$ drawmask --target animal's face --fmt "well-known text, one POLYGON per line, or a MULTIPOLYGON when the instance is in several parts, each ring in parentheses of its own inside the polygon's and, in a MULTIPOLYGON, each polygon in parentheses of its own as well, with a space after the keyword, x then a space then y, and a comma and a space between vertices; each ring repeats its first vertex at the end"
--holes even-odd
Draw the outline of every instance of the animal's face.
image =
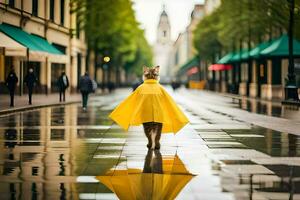
POLYGON ((144 66, 143 69, 143 76, 145 80, 150 79, 155 79, 157 80, 159 76, 159 68, 160 68, 159 66, 153 67, 148 67, 144 66))

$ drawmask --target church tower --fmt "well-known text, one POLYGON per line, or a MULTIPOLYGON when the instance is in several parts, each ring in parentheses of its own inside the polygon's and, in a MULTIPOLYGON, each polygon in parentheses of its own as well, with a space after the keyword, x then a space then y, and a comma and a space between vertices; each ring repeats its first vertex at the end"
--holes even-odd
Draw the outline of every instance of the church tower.
POLYGON ((168 16, 165 10, 165 6, 163 6, 163 10, 160 16, 160 18, 157 29, 157 42, 160 43, 164 44, 170 42, 171 40, 171 29, 169 21, 168 16))
POLYGON ((163 5, 163 10, 160 16, 159 21, 157 28, 157 37, 156 42, 154 45, 154 64, 160 66, 160 80, 163 84, 164 83, 170 82, 171 79, 170 74, 170 68, 169 63, 170 53, 172 45, 171 34, 171 28, 168 16, 164 6, 163 5))

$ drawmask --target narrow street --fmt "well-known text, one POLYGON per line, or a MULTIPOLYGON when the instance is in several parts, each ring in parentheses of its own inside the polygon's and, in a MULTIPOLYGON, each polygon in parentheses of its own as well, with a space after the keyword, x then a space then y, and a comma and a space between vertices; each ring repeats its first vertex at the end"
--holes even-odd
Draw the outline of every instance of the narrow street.
POLYGON ((146 138, 141 127, 132 127, 127 134, 122 130, 107 117, 111 110, 131 92, 125 88, 108 95, 93 97, 88 108, 87 112, 83 112, 80 104, 71 104, 63 106, 48 107, 29 111, 0 116, 0 163, 2 171, 0 178, 0 199, 137 199, 180 199, 223 200, 236 199, 241 200, 294 199, 300 199, 300 149, 299 122, 297 118, 289 119, 290 115, 296 116, 299 111, 293 110, 282 118, 274 117, 248 112, 246 108, 240 106, 241 102, 213 93, 180 89, 175 92, 169 91, 188 117, 191 123, 175 135, 166 133, 162 135, 160 151, 149 151, 146 147, 146 138))

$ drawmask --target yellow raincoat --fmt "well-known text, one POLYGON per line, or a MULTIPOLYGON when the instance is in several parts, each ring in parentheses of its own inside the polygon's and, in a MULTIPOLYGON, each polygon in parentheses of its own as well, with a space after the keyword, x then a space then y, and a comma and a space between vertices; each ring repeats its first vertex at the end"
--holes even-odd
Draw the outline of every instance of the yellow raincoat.
POLYGON ((137 126, 141 124, 147 122, 158 122, 163 124, 162 133, 167 133, 171 132, 176 133, 182 128, 189 122, 187 118, 168 94, 163 87, 159 84, 157 80, 152 79, 148 79, 141 85, 126 99, 118 106, 115 109, 109 116, 112 119, 119 125, 127 131, 130 125, 137 126))

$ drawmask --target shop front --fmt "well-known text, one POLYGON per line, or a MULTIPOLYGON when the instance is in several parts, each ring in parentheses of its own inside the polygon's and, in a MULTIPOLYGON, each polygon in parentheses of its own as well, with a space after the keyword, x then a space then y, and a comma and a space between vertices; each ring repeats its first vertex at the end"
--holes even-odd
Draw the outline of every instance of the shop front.
MULTIPOLYGON (((13 67, 19 79, 18 90, 20 95, 27 92, 26 88, 23 83, 24 82, 24 78, 28 72, 29 69, 32 68, 38 80, 38 84, 35 88, 35 93, 48 93, 51 86, 51 70, 52 72, 51 62, 66 63, 68 62, 67 56, 65 55, 55 47, 49 43, 46 39, 36 35, 30 34, 17 27, 11 25, 5 24, 0 24, 0 36, 10 40, 15 46, 19 45, 18 47, 18 51, 13 51, 11 47, 0 44, 2 49, 0 60, 0 68, 1 72, 0 81, 0 87, 2 87, 4 92, 6 91, 4 85, 5 78, 11 69, 13 67)), ((0 40, 3 41, 9 41, 7 40, 0 40)))

